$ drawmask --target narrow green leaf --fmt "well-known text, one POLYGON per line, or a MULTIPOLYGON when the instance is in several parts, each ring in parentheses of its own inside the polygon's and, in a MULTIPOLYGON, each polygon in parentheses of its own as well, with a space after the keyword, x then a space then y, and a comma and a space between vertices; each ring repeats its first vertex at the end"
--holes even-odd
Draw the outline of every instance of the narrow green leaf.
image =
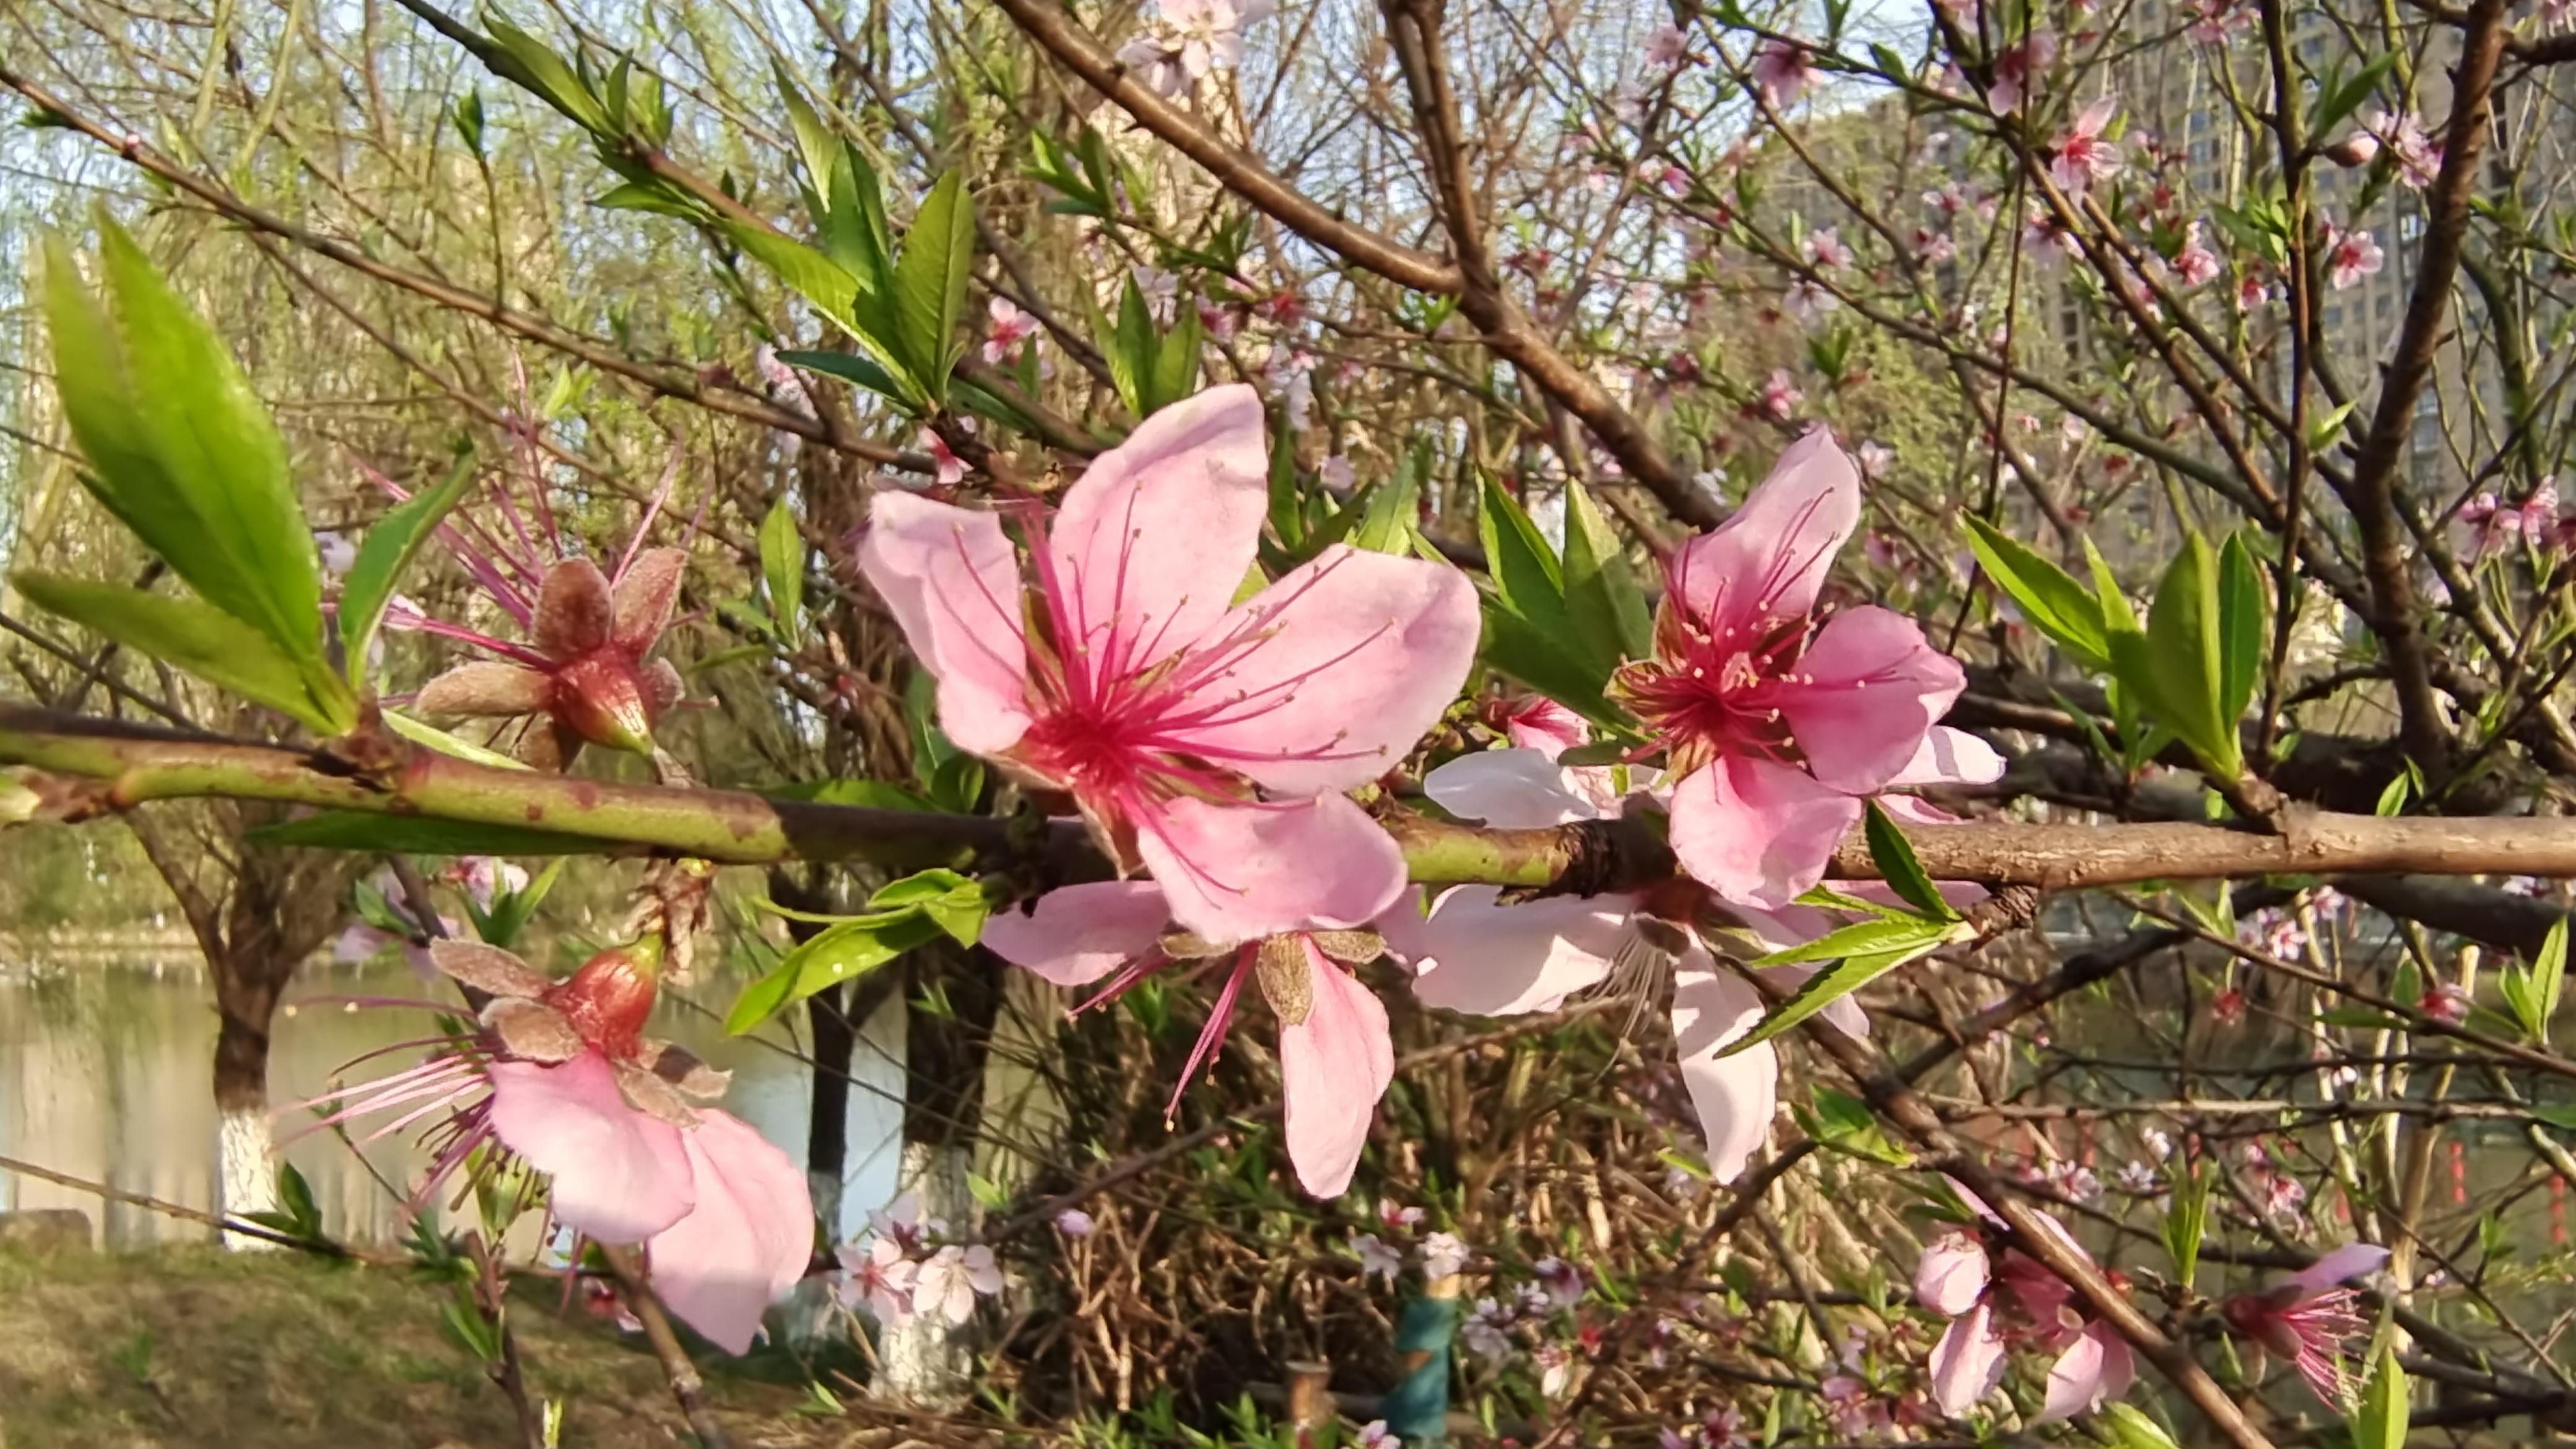
POLYGON ((1542 629, 1571 628, 1571 617, 1565 605, 1565 587, 1556 554, 1516 499, 1489 474, 1482 481, 1479 525, 1490 573, 1505 605, 1542 629))
POLYGON ((1368 490, 1366 511, 1352 539, 1353 547, 1367 551, 1402 554, 1410 552, 1418 506, 1420 473, 1409 464, 1399 467, 1394 480, 1368 490))
POLYGON ((1936 946, 1950 935, 1956 923, 1905 915, 1864 921, 1841 926, 1815 939, 1758 957, 1750 964, 1759 968, 1838 959, 1936 946))
POLYGON ((507 755, 472 743, 445 731, 394 711, 386 710, 381 716, 388 728, 398 735, 442 754, 496 768, 527 771, 530 766, 507 755))
POLYGON ((1299 492, 1293 440, 1283 419, 1274 426, 1271 442, 1268 488, 1268 512, 1271 528, 1282 548, 1293 552, 1301 546, 1306 531, 1299 492))
POLYGON ((2024 618, 2089 672, 2104 672, 2111 668, 2103 607, 2090 592, 2058 566, 1972 515, 1967 518, 1970 545, 1984 571, 2014 602, 2024 618))
POLYGON ((758 542, 771 616, 782 640, 792 648, 801 633, 801 614, 807 550, 795 515, 783 493, 766 515, 759 531, 758 542))
POLYGON ((842 379, 896 401, 909 403, 911 399, 907 384, 871 358, 850 353, 806 350, 788 350, 777 354, 781 361, 842 379))
POLYGON ((2088 533, 2083 539, 2089 569, 2094 579, 2093 597, 2100 610, 2106 635, 2123 631, 2134 633, 2141 631, 2142 625, 2109 563, 2088 533))
POLYGON ((13 579, 18 590, 34 604, 151 657, 178 667, 238 696, 297 719, 318 734, 338 735, 355 726, 357 701, 333 675, 322 676, 337 692, 317 692, 314 674, 252 626, 203 602, 154 594, 119 585, 40 574, 20 574, 13 579))
POLYGON ((830 805, 918 811, 931 809, 930 803, 919 794, 887 782, 862 779, 831 779, 772 788, 762 792, 775 798, 830 805))
POLYGON ((322 655, 319 560, 290 477, 284 445, 270 417, 212 328, 185 305, 122 228, 102 218, 100 262, 108 306, 102 310, 82 288, 70 255, 58 243, 49 247, 45 283, 49 328, 64 411, 95 472, 82 478, 94 494, 206 601, 262 633, 286 655, 318 665, 322 655))
POLYGON ((2410 1426, 2411 1412, 2408 1380, 2398 1362, 2393 1342, 2383 1342, 2375 1355, 2373 1367, 2349 1422, 2354 1449, 2404 1449, 2410 1426))
POLYGON ((1114 331, 1102 339, 1102 351, 1110 369, 1113 383, 1128 409, 1141 418, 1150 411, 1149 386, 1156 369, 1159 342, 1147 303, 1132 276, 1122 289, 1114 331))
POLYGON ((344 581, 337 616, 347 676, 354 684, 364 684, 369 656, 385 610, 404 571, 474 483, 473 455, 464 451, 441 483, 406 500, 367 531, 344 581))
POLYGON ((782 62, 773 58, 773 79, 790 122, 811 194, 825 205, 814 218, 819 229, 824 226, 830 213, 834 171, 843 154, 837 136, 825 125, 782 62))
POLYGON ((1865 834, 1872 860, 1891 889, 1902 899, 1935 920, 1954 922, 1961 919, 1922 867, 1905 835, 1874 799, 1865 803, 1865 834))
POLYGON ((598 839, 526 827, 445 820, 428 817, 329 810, 249 831, 247 837, 263 844, 338 850, 449 856, 471 855, 532 856, 597 854, 605 848, 598 839))
POLYGON ((971 266, 975 232, 972 202, 965 197, 959 172, 944 174, 921 204, 895 264, 892 289, 896 326, 894 345, 927 398, 935 403, 944 397, 947 377, 960 351, 954 341, 971 266))
POLYGON ((2360 106, 2388 73, 2395 59, 2394 53, 2384 53, 2371 59, 2354 75, 2322 95, 2307 127, 2307 135, 2321 137, 2333 131, 2360 106))
POLYGON ((1178 306, 1179 319, 1158 344, 1146 386, 1148 412, 1172 405, 1197 390, 1204 328, 1195 307, 1184 302, 1178 306))
POLYGON ((2548 1030, 2561 1001, 2568 945, 2568 920, 2563 916, 2553 923, 2541 951, 2532 964, 2530 974, 2533 989, 2535 1038, 2545 1044, 2548 1040, 2548 1030))
POLYGON ((2222 646, 2222 677, 2219 701, 2222 716, 2232 721, 2241 718, 2251 704, 2267 653, 2269 601, 2263 576, 2241 530, 2230 536, 2222 551, 2220 563, 2219 617, 2222 646))
POLYGON ((534 93, 577 124, 594 133, 614 130, 607 111, 581 76, 541 40, 514 25, 493 6, 484 11, 485 30, 500 49, 498 55, 486 53, 483 59, 498 75, 534 93))
POLYGON ((2134 690, 2154 715, 2200 757, 2206 769, 2231 781, 2243 772, 2236 718, 2224 711, 2217 559, 2204 539, 2194 533, 2171 563, 2159 587, 2145 635, 2118 633, 2112 637, 2112 663, 2121 682, 2134 690))
POLYGON ((743 989, 727 1012, 724 1023, 726 1033, 731 1036, 741 1036, 757 1029, 787 1005, 801 969, 798 962, 783 959, 743 989))
POLYGON ((2175 1171, 2169 1174, 2170 1195, 2162 1232, 2172 1266, 2174 1282, 2188 1288, 2192 1283, 2205 1233, 2210 1183, 2196 1166, 2188 1172, 2175 1171))
POLYGON ((592 199, 591 205, 601 209, 629 210, 677 217, 694 222, 706 221, 709 214, 707 208, 688 195, 659 180, 626 181, 592 199))
MULTIPOLYGON (((1752 1030, 1725 1047, 1718 1055, 1731 1056, 1782 1034, 1889 971, 1923 955, 1938 945, 1942 937, 1915 935, 1910 944, 1848 955, 1836 964, 1814 974, 1794 995, 1777 1005, 1752 1030)), ((1894 925, 1911 924, 1919 934, 1925 923, 1868 922, 1844 931, 1871 931, 1894 925)), ((1772 964, 1769 957, 1755 964, 1772 964)))
POLYGON ((1585 663, 1566 652, 1563 632, 1550 633, 1489 597, 1485 601, 1482 658, 1496 672, 1535 691, 1558 700, 1596 724, 1619 726, 1634 722, 1602 693, 1602 682, 1585 663))
POLYGON ((2114 1449, 2179 1449, 2177 1442, 2165 1429, 2143 1411, 2128 1403, 2114 1402, 2103 1406, 2095 1420, 2110 1436, 2114 1449))
POLYGON ((1578 638, 1593 657, 1611 662, 1648 658, 1652 651, 1652 625, 1644 594, 1633 576, 1620 536, 1584 486, 1568 486, 1562 572, 1564 596, 1578 638))
POLYGON ((789 999, 800 1000, 846 981, 860 979, 882 965, 942 934, 940 926, 926 916, 914 910, 887 921, 863 917, 829 928, 789 951, 781 963, 795 968, 789 999))
POLYGON ((1860 1097, 1820 1084, 1812 1089, 1812 1105, 1794 1108, 1800 1125, 1821 1147, 1897 1167, 1910 1166, 1913 1156, 1886 1136, 1868 1103, 1860 1097))
POLYGON ((860 288, 857 279, 823 252, 772 230, 728 218, 720 223, 727 237, 784 284, 804 298, 833 323, 856 336, 854 302, 860 288))

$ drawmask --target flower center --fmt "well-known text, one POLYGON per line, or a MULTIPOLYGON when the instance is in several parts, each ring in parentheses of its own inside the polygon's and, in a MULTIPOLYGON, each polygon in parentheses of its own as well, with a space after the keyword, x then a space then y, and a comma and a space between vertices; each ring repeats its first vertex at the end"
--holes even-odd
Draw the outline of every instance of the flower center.
POLYGON ((1805 647, 1804 621, 1765 625, 1760 632, 1733 627, 1713 637, 1693 625, 1668 616, 1663 625, 1658 658, 1625 666, 1614 679, 1614 692, 1669 745, 1674 773, 1688 773, 1723 755, 1748 755, 1794 764, 1801 756, 1777 701, 1778 686, 1791 681, 1805 647))

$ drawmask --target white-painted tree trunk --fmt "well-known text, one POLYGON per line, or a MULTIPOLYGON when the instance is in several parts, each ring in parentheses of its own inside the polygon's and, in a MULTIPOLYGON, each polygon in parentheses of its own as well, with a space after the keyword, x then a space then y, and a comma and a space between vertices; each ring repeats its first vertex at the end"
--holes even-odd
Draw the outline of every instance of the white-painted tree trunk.
MULTIPOLYGON (((216 1212, 227 1218, 240 1219, 251 1213, 275 1211, 279 1205, 270 1115, 264 1107, 226 1108, 219 1112, 216 1212)), ((274 1241, 226 1230, 222 1235, 225 1248, 237 1251, 276 1248, 274 1241)))
MULTIPOLYGON (((963 1407, 970 1399, 973 1356, 969 1330, 916 1314, 901 1325, 882 1331, 878 1345, 880 1371, 872 1387, 875 1397, 922 1409, 949 1410, 963 1407)), ((937 1219, 950 1234, 961 1234, 972 1229, 975 1206, 968 1184, 970 1149, 909 1141, 902 1148, 898 1189, 916 1194, 924 1219, 937 1219)))

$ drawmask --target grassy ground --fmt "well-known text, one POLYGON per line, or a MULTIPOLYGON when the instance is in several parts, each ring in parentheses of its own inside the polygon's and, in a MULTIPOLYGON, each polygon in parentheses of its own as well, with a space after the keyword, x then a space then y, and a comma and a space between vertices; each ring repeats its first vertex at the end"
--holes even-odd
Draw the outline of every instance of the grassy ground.
MULTIPOLYGON (((440 1321, 441 1292, 401 1271, 330 1264, 292 1253, 226 1254, 210 1247, 135 1254, 70 1253, 39 1257, 0 1246, 0 1449, 511 1449, 519 1441, 506 1401, 440 1321)), ((565 1449, 642 1449, 690 1442, 650 1355, 575 1310, 558 1316, 549 1293, 532 1295, 513 1312, 534 1392, 566 1400, 565 1449)), ((731 1371, 713 1355, 702 1359, 715 1403, 740 1446, 813 1442, 822 1426, 794 1415, 798 1389, 731 1371)))

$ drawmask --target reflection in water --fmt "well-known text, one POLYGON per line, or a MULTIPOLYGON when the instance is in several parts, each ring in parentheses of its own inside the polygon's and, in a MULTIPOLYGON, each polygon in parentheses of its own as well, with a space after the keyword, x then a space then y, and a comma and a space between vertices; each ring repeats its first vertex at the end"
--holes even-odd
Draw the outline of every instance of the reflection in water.
MULTIPOLYGON (((193 961, 91 962, 66 970, 0 975, 0 1154, 113 1187, 200 1209, 210 1209, 217 1175, 216 1120, 209 1083, 216 1022, 210 993, 193 961)), ((425 1037, 434 1029, 427 1011, 343 1007, 327 997, 427 995, 409 969, 390 961, 362 968, 314 968, 299 978, 274 1030, 269 1079, 272 1102, 293 1103, 328 1091, 336 1069, 354 1080, 386 1075, 418 1059, 409 1049, 347 1068, 363 1054, 425 1037)), ((802 1161, 808 1133, 810 1070, 782 1049, 797 1044, 774 1024, 755 1039, 729 1039, 710 1015, 666 998, 653 1028, 735 1076, 724 1106, 802 1161)), ((855 1234, 868 1209, 892 1198, 899 1149, 902 1003, 893 999, 868 1024, 854 1057, 841 1238, 855 1234)), ((333 1134, 301 1135, 283 1153, 309 1181, 330 1234, 351 1241, 386 1241, 403 1235, 397 1201, 424 1162, 406 1139, 386 1138, 357 1154, 333 1134)), ((88 1213, 110 1248, 207 1239, 211 1228, 0 1170, 0 1210, 69 1207, 88 1213)), ((281 1140, 304 1129, 310 1115, 287 1111, 276 1123, 281 1140)), ((708 1005, 722 1008, 727 987, 698 988, 708 1005)))

